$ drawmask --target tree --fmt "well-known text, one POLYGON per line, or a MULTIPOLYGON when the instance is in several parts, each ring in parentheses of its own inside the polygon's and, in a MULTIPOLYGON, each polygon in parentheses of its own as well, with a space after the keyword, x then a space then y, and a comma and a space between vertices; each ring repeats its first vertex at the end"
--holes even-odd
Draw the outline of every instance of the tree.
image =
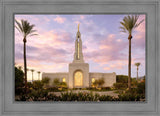
POLYGON ((66 88, 67 87, 67 83, 65 82, 60 82, 60 84, 59 84, 61 88, 66 88))
POLYGON ((53 81, 53 86, 59 87, 60 83, 60 80, 57 78, 56 77, 53 81))
POLYGON ((134 88, 136 88, 138 83, 136 78, 131 78, 131 86, 134 88))
POLYGON ((128 76, 126 75, 116 75, 116 84, 115 82, 113 86, 116 88, 114 89, 127 89, 128 85, 128 76))
POLYGON ((33 82, 33 88, 37 90, 41 90, 42 89, 44 85, 40 80, 37 80, 33 82))
POLYGON ((23 73, 22 69, 20 69, 16 67, 15 68, 15 93, 17 94, 19 94, 23 91, 19 91, 23 89, 22 88, 24 87, 24 71, 23 73))
POLYGON ((101 86, 105 83, 104 78, 100 78, 100 79, 95 80, 95 82, 93 82, 93 85, 96 87, 103 87, 101 86))
POLYGON ((139 67, 141 63, 137 62, 139 63, 135 63, 135 66, 137 66, 137 82, 138 80, 138 73, 139 67))
POLYGON ((104 78, 100 78, 98 81, 99 86, 102 87, 103 84, 105 83, 104 78))
POLYGON ((137 15, 130 15, 132 16, 129 15, 127 16, 126 16, 122 19, 124 20, 120 22, 121 26, 120 28, 122 32, 127 33, 129 34, 128 38, 129 42, 129 53, 128 68, 128 87, 130 91, 131 88, 131 45, 132 33, 133 29, 137 28, 144 20, 142 20, 138 23, 137 23, 139 16, 137 15))
POLYGON ((18 69, 21 70, 22 70, 22 66, 18 66, 18 69))
POLYGON ((93 85, 93 87, 98 87, 98 80, 96 80, 92 83, 93 85))
POLYGON ((37 70, 38 76, 38 80, 40 80, 40 73, 42 72, 38 71, 37 70))
POLYGON ((33 75, 34 69, 31 69, 32 75, 32 84, 34 80, 33 75))
POLYGON ((35 25, 31 25, 27 20, 21 20, 21 22, 18 22, 16 19, 15 21, 16 23, 15 28, 22 34, 23 38, 24 48, 23 47, 24 51, 24 57, 23 55, 24 59, 24 69, 25 83, 25 90, 27 94, 27 68, 26 53, 26 47, 27 37, 30 36, 38 35, 34 33, 37 31, 32 29, 36 26, 35 25))
POLYGON ((62 88, 66 88, 67 87, 67 83, 65 82, 60 82, 59 78, 55 78, 53 81, 52 85, 57 88, 60 88, 58 87, 62 88))
POLYGON ((45 78, 42 78, 42 82, 44 85, 48 85, 50 80, 51 79, 47 77, 43 77, 45 78))
POLYGON ((116 82, 118 83, 127 84, 128 82, 128 76, 126 75, 116 75, 116 82))
POLYGON ((27 67, 27 71, 30 71, 29 67, 28 69, 27 67))
POLYGON ((16 67, 15 68, 15 88, 22 87, 23 87, 24 83, 24 72, 20 69, 16 67))
POLYGON ((137 93, 141 94, 145 94, 145 82, 141 82, 139 83, 138 84, 137 89, 137 93))

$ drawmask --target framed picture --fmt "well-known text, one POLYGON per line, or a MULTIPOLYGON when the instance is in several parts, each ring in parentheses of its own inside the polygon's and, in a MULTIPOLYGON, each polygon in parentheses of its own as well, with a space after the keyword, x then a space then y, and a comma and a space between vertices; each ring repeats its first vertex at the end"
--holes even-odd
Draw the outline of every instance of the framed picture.
POLYGON ((15 72, 15 100, 18 101, 98 101, 139 101, 143 102, 146 100, 145 95, 145 32, 146 18, 145 14, 132 14, 128 15, 120 14, 94 14, 90 15, 86 14, 38 14, 14 14, 15 24, 15 72), (120 21, 123 19, 134 19, 133 24, 135 25, 131 34, 135 39, 131 39, 132 53, 132 78, 128 77, 128 51, 127 53, 129 44, 127 29, 126 30, 122 27, 125 22, 128 27, 128 22, 120 21), (23 29, 31 29, 24 26, 24 22, 33 28, 28 35, 28 31, 26 31, 27 36, 22 41, 23 35, 23 29), (25 76, 25 67, 26 65, 27 72, 25 76), (68 92, 74 93, 68 96, 68 92), (128 91, 129 86, 131 86, 130 90, 128 91), (36 24, 32 26, 30 23, 36 24), (25 92, 27 87, 28 92, 25 92))
POLYGON ((62 115, 152 115, 159 116, 159 59, 159 48, 158 33, 159 27, 158 23, 159 19, 159 1, 147 1, 145 0, 136 2, 131 0, 129 1, 92 1, 94 0, 86 1, 65 1, 49 0, 45 1, 39 0, 32 1, 28 0, 21 1, 15 0, 3 0, 1 2, 1 29, 0 33, 1 37, 1 75, 1 115, 62 115))

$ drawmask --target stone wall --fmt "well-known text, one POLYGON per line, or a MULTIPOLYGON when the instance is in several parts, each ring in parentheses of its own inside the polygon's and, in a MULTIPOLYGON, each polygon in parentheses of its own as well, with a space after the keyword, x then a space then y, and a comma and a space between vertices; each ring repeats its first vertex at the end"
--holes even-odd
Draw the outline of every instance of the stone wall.
POLYGON ((104 78, 105 83, 104 83, 103 87, 109 87, 113 86, 114 83, 116 83, 116 73, 115 72, 111 73, 96 73, 92 72, 94 73, 89 73, 89 76, 90 80, 89 78, 90 82, 89 82, 91 87, 92 83, 92 78, 96 78, 94 79, 96 80, 100 78, 104 78))
POLYGON ((47 77, 51 78, 50 79, 50 85, 52 85, 52 83, 55 78, 59 78, 60 82, 62 82, 62 80, 64 77, 68 86, 68 73, 43 73, 42 76, 42 78, 47 77))
POLYGON ((88 87, 92 85, 92 78, 95 78, 95 80, 97 79, 104 78, 105 82, 103 86, 104 87, 109 87, 113 86, 114 83, 116 83, 116 73, 112 72, 114 73, 93 73, 95 72, 89 73, 88 77, 87 74, 88 71, 90 71, 86 69, 88 69, 88 64, 84 64, 86 65, 85 67, 87 68, 84 68, 84 66, 81 67, 80 64, 78 68, 77 66, 77 70, 74 66, 72 67, 71 65, 70 69, 71 67, 70 72, 70 81, 69 80, 69 73, 44 73, 42 74, 42 78, 47 77, 51 78, 50 79, 50 85, 52 85, 52 83, 55 78, 59 78, 59 79, 62 83, 62 79, 65 78, 66 80, 67 86, 69 86, 69 88, 73 88, 74 87, 73 84, 74 86, 73 82, 74 84, 73 76, 75 71, 81 69, 82 73, 83 71, 84 77, 83 76, 84 80, 83 78, 84 81, 83 82, 84 84, 82 88, 88 87), (69 81, 70 83, 69 85, 69 81), (89 82, 89 86, 88 84, 89 82))

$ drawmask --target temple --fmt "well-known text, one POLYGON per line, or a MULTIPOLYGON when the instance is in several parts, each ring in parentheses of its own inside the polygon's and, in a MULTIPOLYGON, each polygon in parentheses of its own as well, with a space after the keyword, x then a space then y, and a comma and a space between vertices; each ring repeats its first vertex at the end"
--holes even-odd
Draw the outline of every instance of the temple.
POLYGON ((83 54, 82 49, 82 45, 81 34, 79 30, 79 24, 78 26, 78 30, 76 35, 75 46, 75 51, 74 55, 73 62, 69 64, 69 72, 63 73, 44 73, 42 74, 42 78, 46 77, 50 78, 50 84, 52 84, 52 83, 55 78, 60 78, 58 79, 62 82, 66 82, 69 89, 70 88, 85 88, 92 87, 93 82, 97 79, 103 78, 105 82, 103 85, 103 87, 109 87, 113 86, 114 83, 116 83, 116 74, 115 72, 111 73, 105 73, 89 72, 89 64, 84 62, 83 54))

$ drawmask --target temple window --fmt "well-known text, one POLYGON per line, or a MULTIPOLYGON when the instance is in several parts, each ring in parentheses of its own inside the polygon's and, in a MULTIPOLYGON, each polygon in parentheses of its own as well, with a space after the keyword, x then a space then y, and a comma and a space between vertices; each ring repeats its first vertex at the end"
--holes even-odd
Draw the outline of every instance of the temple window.
POLYGON ((83 73, 81 71, 77 71, 74 75, 74 83, 75 87, 79 87, 83 86, 83 73))
POLYGON ((66 79, 64 78, 63 77, 62 82, 66 82, 66 79))
POLYGON ((95 78, 92 78, 92 83, 96 82, 95 81, 95 78))

